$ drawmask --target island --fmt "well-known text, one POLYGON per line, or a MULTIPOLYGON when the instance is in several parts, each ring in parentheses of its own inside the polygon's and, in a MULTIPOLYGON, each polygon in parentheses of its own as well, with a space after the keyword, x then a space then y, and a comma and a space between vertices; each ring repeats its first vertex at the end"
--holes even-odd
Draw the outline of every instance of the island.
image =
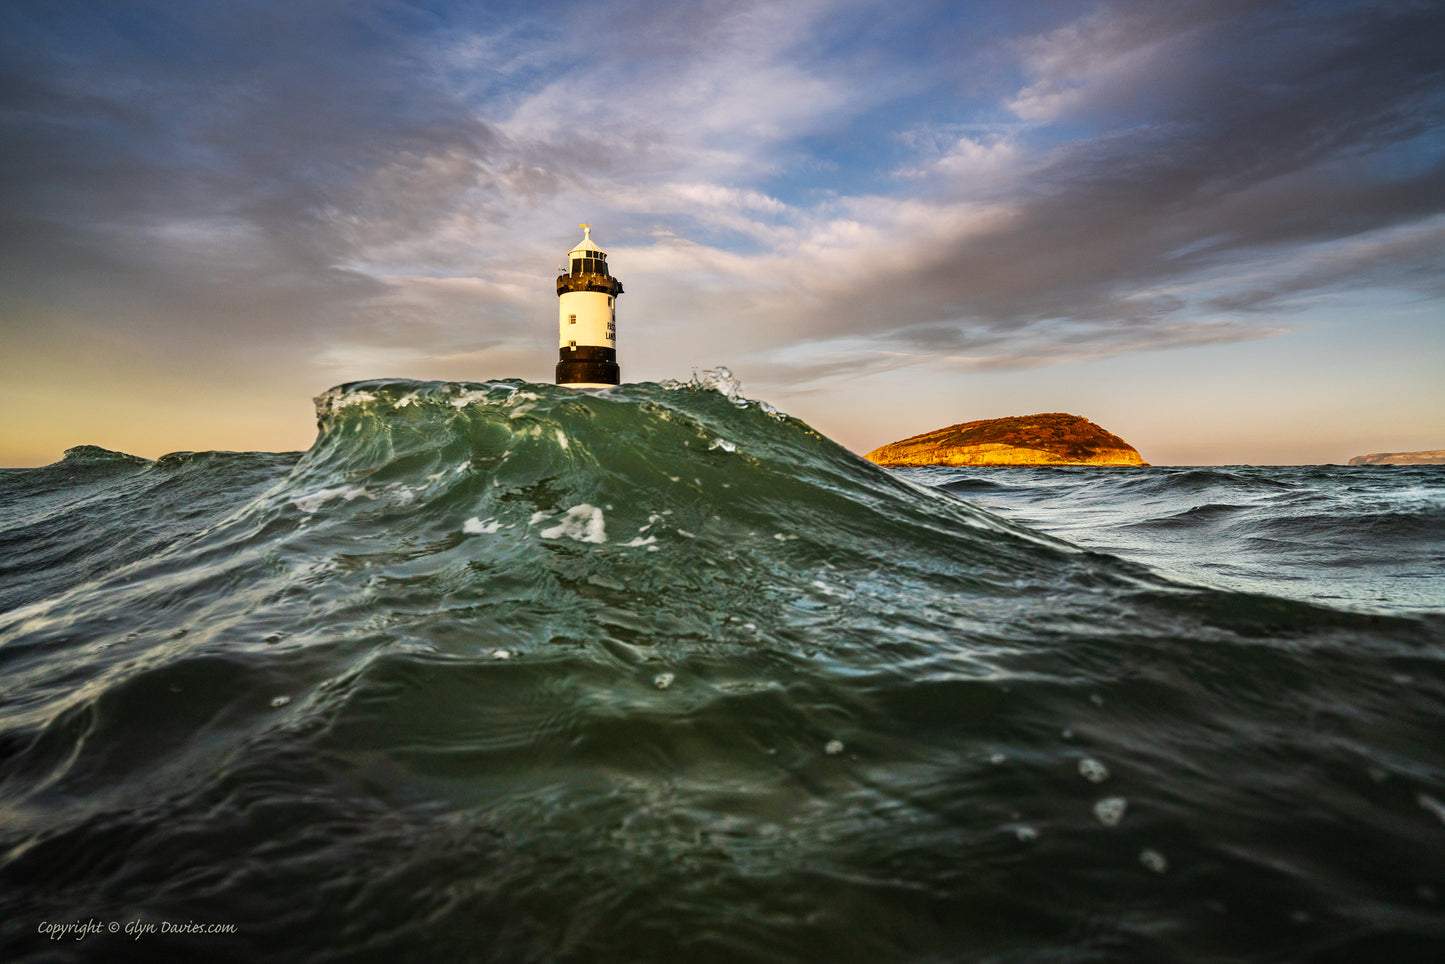
POLYGON ((1445 464, 1445 449, 1399 453, 1378 453, 1354 457, 1349 460, 1348 465, 1354 466, 1377 465, 1436 465, 1445 464))
POLYGON ((864 457, 882 466, 987 466, 991 465, 1034 466, 1086 465, 1099 466, 1146 466, 1138 451, 1122 439, 1081 416, 1064 413, 1040 414, 965 422, 885 445, 867 453, 864 457))

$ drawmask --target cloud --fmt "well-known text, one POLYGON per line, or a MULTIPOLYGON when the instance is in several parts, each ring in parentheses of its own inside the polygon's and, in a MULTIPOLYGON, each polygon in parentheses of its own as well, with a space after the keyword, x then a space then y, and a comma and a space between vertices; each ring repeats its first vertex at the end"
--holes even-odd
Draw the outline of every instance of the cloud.
POLYGON ((1288 329, 1276 316, 1344 285, 1404 286, 1439 297, 1438 219, 1445 214, 1445 72, 1437 50, 1445 13, 1430 3, 1136 2, 1033 8, 839 2, 678 4, 633 0, 596 5, 194 4, 147 7, 13 5, 0 14, 0 326, 48 317, 58 339, 102 327, 162 350, 227 351, 332 376, 365 377, 371 364, 452 373, 462 363, 514 365, 527 344, 548 345, 555 314, 549 270, 573 241, 572 224, 590 219, 628 288, 621 322, 649 365, 729 361, 754 380, 799 384, 820 373, 819 352, 856 374, 906 366, 1019 367, 1268 336, 1288 329))
POLYGON ((1114 5, 1019 45, 1029 80, 1007 104, 1036 126, 992 136, 965 133, 929 164, 902 172, 924 191, 916 203, 885 197, 852 200, 853 220, 819 222, 795 271, 812 299, 792 329, 804 336, 867 337, 882 368, 899 364, 889 348, 913 354, 944 344, 969 346, 970 354, 949 356, 962 366, 1005 366, 1258 337, 1283 330, 1260 310, 1288 310, 1297 297, 1359 284, 1415 284, 1439 273, 1433 229, 1415 230, 1442 212, 1439 128, 1445 102, 1442 67, 1430 40, 1445 23, 1439 8, 1410 4, 1359 4, 1330 9, 1240 3, 1182 5, 1161 13, 1152 5, 1114 5), (1279 277, 1262 283, 1256 265, 1286 263, 1279 277), (810 269, 827 265, 825 283, 809 284, 810 269), (1059 141, 1051 133, 1061 127, 1084 130, 1059 141))

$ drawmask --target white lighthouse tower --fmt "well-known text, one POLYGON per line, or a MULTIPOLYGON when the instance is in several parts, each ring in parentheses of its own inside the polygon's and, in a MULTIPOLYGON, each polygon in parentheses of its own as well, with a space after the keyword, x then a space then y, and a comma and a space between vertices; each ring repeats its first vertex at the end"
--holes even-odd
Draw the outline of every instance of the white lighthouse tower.
POLYGON ((583 224, 584 239, 568 253, 569 266, 561 270, 557 282, 559 301, 559 361, 556 367, 556 384, 574 388, 605 388, 619 383, 620 371, 616 359, 615 306, 617 296, 624 292, 622 284, 609 274, 605 253, 590 239, 590 225, 583 224))

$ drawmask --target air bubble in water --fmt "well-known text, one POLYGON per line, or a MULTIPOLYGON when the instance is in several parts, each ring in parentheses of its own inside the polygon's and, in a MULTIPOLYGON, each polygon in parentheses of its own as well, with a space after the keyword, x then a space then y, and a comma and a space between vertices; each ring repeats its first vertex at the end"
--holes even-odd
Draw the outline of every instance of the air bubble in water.
POLYGON ((1127 800, 1122 797, 1109 797, 1097 801, 1093 809, 1094 814, 1099 821, 1106 826, 1116 826, 1123 820, 1127 807, 1127 800))
POLYGON ((1158 851, 1151 848, 1146 848, 1139 853, 1139 861, 1145 868, 1155 873, 1162 874, 1168 870, 1168 860, 1158 851))
POLYGON ((1101 783, 1108 779, 1110 771, 1100 762, 1091 758, 1083 758, 1078 763, 1078 773, 1091 783, 1101 783))
POLYGON ((824 748, 825 753, 829 755, 837 755, 842 753, 844 749, 844 745, 841 740, 833 739, 828 742, 824 748))

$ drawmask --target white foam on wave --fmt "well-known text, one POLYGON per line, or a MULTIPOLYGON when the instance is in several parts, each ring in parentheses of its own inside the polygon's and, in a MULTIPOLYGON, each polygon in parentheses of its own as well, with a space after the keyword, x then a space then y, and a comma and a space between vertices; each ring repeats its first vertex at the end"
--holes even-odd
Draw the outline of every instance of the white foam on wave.
POLYGON ((468 518, 463 524, 462 531, 468 534, 492 534, 502 529, 502 524, 495 519, 481 520, 477 517, 468 518))
POLYGON ((1109 797, 1097 801, 1093 809, 1094 815, 1103 825, 1111 827, 1118 825, 1124 817, 1127 809, 1127 800, 1122 797, 1109 797))
POLYGON ((374 500, 374 496, 367 492, 363 486, 342 486, 331 488, 326 488, 292 499, 293 504, 302 511, 311 515, 327 502, 335 498, 341 498, 349 502, 361 497, 374 500))
POLYGON ((632 547, 651 546, 657 542, 656 536, 650 535, 644 538, 640 535, 628 542, 623 544, 624 547, 632 547))
POLYGON ((736 444, 720 437, 714 439, 710 445, 708 450, 715 450, 720 449, 728 453, 736 452, 737 448, 736 444))
POLYGON ((1101 783, 1108 779, 1110 771, 1100 762, 1091 758, 1084 758, 1078 761, 1078 773, 1091 783, 1101 783))
POLYGON ((606 543, 604 516, 602 510, 589 504, 583 503, 569 509, 557 526, 542 530, 540 536, 545 539, 565 537, 581 542, 594 543, 606 543))
POLYGON ((561 428, 555 430, 556 437, 559 445, 562 450, 567 450, 569 446, 569 442, 567 437, 561 428))
POLYGON ((467 406, 475 402, 486 401, 488 396, 486 391, 468 390, 460 393, 448 401, 452 407, 460 409, 467 406))
POLYGON ((376 395, 363 391, 356 391, 332 397, 331 408, 335 411, 356 405, 364 404, 376 400, 376 395))
POLYGON ((1147 869, 1158 874, 1164 874, 1168 868, 1168 862, 1164 855, 1158 851, 1151 848, 1144 848, 1139 855, 1139 862, 1147 869))

